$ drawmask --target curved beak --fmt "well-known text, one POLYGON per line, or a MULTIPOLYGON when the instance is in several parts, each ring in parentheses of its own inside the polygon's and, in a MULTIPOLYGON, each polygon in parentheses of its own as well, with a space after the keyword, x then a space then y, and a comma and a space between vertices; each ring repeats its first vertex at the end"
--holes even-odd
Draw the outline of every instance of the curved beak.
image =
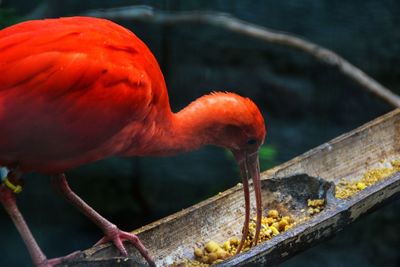
POLYGON ((253 181, 253 185, 255 194, 256 204, 256 231, 253 244, 256 245, 258 242, 260 232, 262 215, 261 185, 260 178, 259 160, 258 155, 258 151, 254 153, 249 154, 246 152, 239 151, 235 151, 234 155, 238 163, 240 169, 240 173, 242 180, 244 193, 245 203, 245 219, 242 234, 242 238, 240 243, 237 249, 236 254, 240 253, 243 246, 247 237, 249 229, 250 215, 250 196, 249 191, 248 178, 251 177, 253 181))

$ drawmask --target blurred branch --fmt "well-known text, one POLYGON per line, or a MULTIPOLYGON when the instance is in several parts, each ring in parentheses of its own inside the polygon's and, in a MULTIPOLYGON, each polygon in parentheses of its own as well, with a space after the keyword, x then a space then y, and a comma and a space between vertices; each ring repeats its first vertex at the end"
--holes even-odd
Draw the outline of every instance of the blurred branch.
POLYGON ((47 15, 50 9, 48 1, 43 1, 35 7, 31 12, 27 14, 22 17, 22 21, 29 20, 37 19, 41 19, 47 17, 47 15))
POLYGON ((286 33, 276 31, 238 19, 228 14, 215 12, 205 11, 174 12, 158 11, 149 6, 128 6, 126 7, 87 11, 84 15, 114 19, 125 19, 164 24, 191 23, 201 23, 215 26, 261 40, 269 43, 281 45, 296 49, 312 56, 316 59, 335 68, 370 92, 392 105, 400 108, 400 97, 395 94, 346 60, 334 52, 316 44, 286 33))
POLYGON ((50 0, 42 0, 33 10, 26 14, 21 18, 21 21, 39 19, 48 18, 52 18, 56 17, 65 16, 66 8, 69 0, 56 0, 58 1, 50 0))

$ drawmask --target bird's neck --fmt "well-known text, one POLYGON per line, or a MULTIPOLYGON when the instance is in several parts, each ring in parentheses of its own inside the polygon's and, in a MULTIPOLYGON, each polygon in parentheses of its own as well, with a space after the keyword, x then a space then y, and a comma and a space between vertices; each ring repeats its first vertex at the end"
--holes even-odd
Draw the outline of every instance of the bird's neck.
POLYGON ((201 114, 190 108, 186 108, 177 113, 172 113, 163 121, 155 124, 153 133, 148 136, 152 136, 145 141, 146 146, 140 156, 168 156, 177 154, 198 149, 202 146, 210 143, 209 141, 206 121, 202 121, 197 117, 201 114))
POLYGON ((178 154, 184 152, 195 150, 204 145, 213 144, 212 137, 218 134, 210 119, 219 114, 212 114, 212 109, 200 98, 195 101, 181 111, 174 113, 169 110, 160 114, 155 114, 150 118, 142 135, 138 138, 134 138, 138 141, 131 145, 131 148, 125 151, 124 155, 129 156, 166 156, 178 154))
POLYGON ((131 145, 121 154, 128 156, 164 156, 176 154, 197 149, 204 145, 214 145, 227 147, 232 145, 228 141, 232 127, 229 127, 238 117, 242 116, 247 107, 243 103, 250 100, 243 99, 237 95, 230 93, 212 93, 212 94, 201 97, 177 113, 172 113, 169 107, 161 112, 157 109, 150 113, 145 122, 137 127, 139 133, 134 136, 131 145))

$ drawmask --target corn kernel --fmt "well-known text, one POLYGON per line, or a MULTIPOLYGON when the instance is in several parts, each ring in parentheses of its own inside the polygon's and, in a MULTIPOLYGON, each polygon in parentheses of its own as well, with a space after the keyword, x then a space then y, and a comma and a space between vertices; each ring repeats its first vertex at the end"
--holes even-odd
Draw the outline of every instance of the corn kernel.
MULTIPOLYGON (((371 169, 366 171, 361 178, 356 181, 349 181, 351 182, 343 181, 339 182, 337 186, 335 196, 341 199, 345 199, 350 197, 356 193, 377 182, 391 175, 397 171, 400 171, 400 160, 398 159, 390 162, 392 167, 386 167, 375 169, 371 169)), ((382 160, 381 163, 382 163, 386 160, 382 160)))
POLYGON ((203 251, 199 248, 195 248, 194 251, 194 255, 197 257, 201 258, 203 255, 203 251))
POLYGON ((220 250, 216 252, 218 259, 224 259, 228 257, 229 255, 227 252, 221 249, 222 250, 220 250))
POLYGON ((239 245, 239 241, 240 242, 238 238, 234 237, 230 239, 230 243, 234 245, 239 245))
POLYGON ((213 241, 209 241, 205 246, 205 248, 208 252, 212 253, 210 252, 214 252, 218 250, 219 247, 220 249, 220 247, 217 243, 213 241))
MULTIPOLYGON (((221 245, 212 240, 205 244, 203 249, 199 248, 194 248, 194 254, 197 260, 191 260, 185 259, 183 262, 177 263, 173 266, 201 267, 205 267, 210 265, 219 263, 228 258, 234 256, 240 243, 240 239, 233 237, 226 241, 221 245)), ((274 209, 269 211, 268 217, 262 217, 261 222, 261 227, 260 236, 258 242, 259 243, 266 241, 284 231, 289 229, 295 225, 294 220, 289 216, 280 217, 278 210, 274 209)), ((246 252, 254 245, 255 231, 255 227, 256 223, 255 220, 251 220, 249 227, 249 232, 245 239, 242 252, 246 252)), ((319 205, 315 207, 311 207, 313 210, 320 209, 319 205)), ((232 233, 230 230, 228 234, 232 233)))
POLYGON ((228 239, 227 241, 223 243, 223 249, 226 249, 224 250, 229 251, 231 248, 230 242, 231 243, 228 239))
POLYGON ((291 227, 292 229, 292 225, 286 225, 284 229, 286 231, 290 229, 291 227))
POLYGON ((313 215, 314 214, 314 210, 311 206, 307 211, 310 215, 313 215))
POLYGON ((284 230, 286 225, 290 224, 289 223, 286 219, 282 219, 279 223, 279 228, 277 229, 282 230, 284 230))
POLYGON ((216 252, 211 252, 213 253, 209 253, 208 256, 208 260, 209 262, 213 262, 218 259, 218 256, 216 252))
POLYGON ((204 256, 201 258, 201 262, 206 263, 210 262, 209 261, 209 257, 208 256, 204 256))
POLYGON ((274 218, 278 218, 279 216, 279 212, 277 210, 273 209, 271 210, 269 210, 268 213, 268 217, 274 218))
POLYGON ((308 203, 307 203, 309 207, 313 207, 322 206, 325 204, 325 200, 323 199, 308 199, 308 203))
POLYGON ((270 228, 268 230, 267 228, 266 234, 269 236, 271 236, 273 232, 272 231, 270 228))
POLYGON ((265 220, 266 224, 271 225, 275 222, 275 219, 271 218, 272 217, 267 217, 265 220))
POLYGON ((400 169, 400 160, 393 160, 392 162, 391 160, 391 165, 394 167, 396 171, 399 171, 400 169))
POLYGON ((270 226, 270 228, 272 231, 274 235, 278 235, 279 233, 279 231, 277 230, 278 229, 273 226, 270 226))
POLYGON ((275 227, 273 228, 279 229, 279 224, 280 223, 276 222, 274 223, 269 227, 275 227))
POLYGON ((363 190, 368 186, 366 184, 362 182, 358 182, 356 185, 358 190, 363 190))

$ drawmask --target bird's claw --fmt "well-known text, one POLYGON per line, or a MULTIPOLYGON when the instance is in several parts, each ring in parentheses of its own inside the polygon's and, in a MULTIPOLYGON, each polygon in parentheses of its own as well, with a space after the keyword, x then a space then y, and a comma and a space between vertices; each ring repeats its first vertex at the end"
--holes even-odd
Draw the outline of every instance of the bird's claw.
POLYGON ((139 251, 149 264, 151 266, 156 266, 148 251, 137 236, 135 234, 119 230, 118 228, 113 228, 115 229, 110 229, 104 237, 98 241, 95 245, 98 245, 103 244, 109 242, 113 242, 114 244, 124 257, 128 256, 127 250, 126 249, 123 243, 123 241, 127 241, 134 245, 139 251))

